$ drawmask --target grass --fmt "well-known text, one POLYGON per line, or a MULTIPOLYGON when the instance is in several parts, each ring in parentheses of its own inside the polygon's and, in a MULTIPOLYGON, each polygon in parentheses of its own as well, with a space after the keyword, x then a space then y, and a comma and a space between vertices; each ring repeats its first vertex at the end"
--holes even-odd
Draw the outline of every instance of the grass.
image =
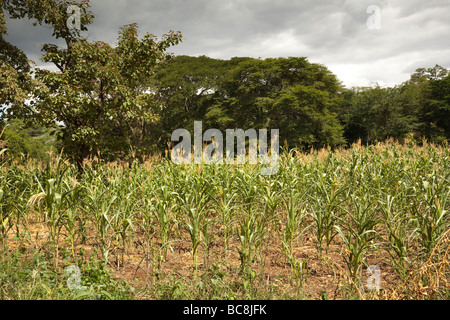
POLYGON ((107 270, 94 259, 90 259, 80 264, 80 282, 79 286, 71 289, 68 283, 70 276, 68 272, 71 266, 66 266, 66 268, 57 268, 50 263, 48 258, 38 252, 32 252, 27 254, 16 252, 13 254, 0 257, 0 300, 72 300, 76 299, 95 300, 128 300, 134 298, 135 295, 134 288, 124 281, 117 280, 112 277, 107 270))
POLYGON ((176 165, 165 159, 154 159, 142 163, 134 162, 131 168, 119 163, 104 163, 95 158, 85 162, 83 176, 77 173, 76 168, 60 157, 54 157, 48 165, 32 161, 20 162, 8 159, 5 152, 0 153, 0 255, 0 299, 357 299, 449 299, 449 277, 448 252, 449 238, 450 152, 447 145, 402 145, 390 141, 366 147, 355 143, 351 148, 332 151, 325 149, 303 153, 293 151, 280 155, 278 174, 263 177, 257 165, 176 165), (365 284, 368 265, 378 265, 381 271, 382 290, 370 291, 365 284), (80 289, 68 289, 70 265, 80 272, 80 289))

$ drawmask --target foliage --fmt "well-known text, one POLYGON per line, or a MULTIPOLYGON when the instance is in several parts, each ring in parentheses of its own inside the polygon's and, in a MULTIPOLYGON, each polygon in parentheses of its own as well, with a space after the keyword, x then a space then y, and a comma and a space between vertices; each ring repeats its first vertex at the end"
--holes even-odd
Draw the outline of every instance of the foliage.
POLYGON ((4 8, 8 2, 4 0, 0 0, 0 5, 0 105, 15 103, 24 103, 27 94, 30 87, 29 82, 32 80, 29 74, 30 70, 26 55, 19 49, 5 40, 4 37, 7 33, 4 8))
POLYGON ((49 152, 57 152, 58 145, 56 141, 55 133, 42 127, 36 126, 28 128, 24 126, 23 122, 17 119, 13 119, 6 122, 3 134, 0 138, 1 140, 2 148, 7 148, 7 154, 12 158, 16 158, 20 157, 25 158, 33 158, 38 160, 49 161, 49 152))
MULTIPOLYGON (((36 248, 47 254, 46 260, 54 268, 74 264, 87 271, 84 252, 88 250, 95 264, 93 273, 83 272, 84 276, 90 278, 84 285, 95 283, 106 285, 110 281, 103 271, 109 268, 126 269, 133 265, 143 278, 161 291, 148 294, 170 298, 187 297, 182 289, 187 283, 180 278, 176 284, 171 274, 181 268, 180 273, 201 287, 192 290, 192 296, 209 294, 205 290, 213 290, 212 296, 249 298, 260 297, 261 292, 276 284, 267 282, 268 255, 276 252, 276 262, 288 276, 283 285, 302 295, 312 288, 308 280, 313 274, 313 262, 322 261, 351 279, 353 290, 365 290, 361 272, 373 259, 402 286, 408 275, 442 249, 438 247, 449 230, 449 149, 447 145, 403 145, 392 143, 378 144, 365 147, 358 145, 332 152, 324 149, 309 153, 292 152, 281 155, 279 172, 272 176, 261 176, 258 165, 176 165, 164 158, 142 163, 134 160, 132 168, 117 163, 85 162, 84 175, 78 175, 76 167, 60 158, 54 159, 47 168, 33 162, 21 164, 15 161, 2 162, 0 181, 0 223, 1 251, 5 253, 36 248), (164 280, 170 280, 165 288, 164 280)), ((449 288, 442 284, 435 293, 444 293, 449 288)), ((443 265, 442 277, 448 277, 449 270, 443 265)))
POLYGON ((249 58, 233 58, 229 60, 218 60, 205 57, 193 57, 179 56, 172 63, 160 69, 156 75, 159 97, 167 103, 162 112, 164 121, 160 124, 164 138, 168 139, 172 131, 180 127, 192 130, 193 120, 203 120, 206 126, 220 129, 237 128, 248 129, 279 128, 282 141, 286 140, 291 147, 316 147, 328 144, 334 146, 344 142, 342 129, 335 112, 339 104, 338 92, 340 85, 336 77, 322 65, 309 63, 306 58, 283 58, 262 60, 249 58))
POLYGON ((14 101, 7 110, 7 117, 19 117, 44 126, 53 126, 56 121, 61 124, 62 142, 66 153, 74 158, 80 168, 82 160, 100 151, 105 158, 115 158, 127 156, 133 153, 142 154, 151 146, 147 133, 149 129, 158 119, 155 111, 159 106, 154 102, 150 78, 156 66, 171 57, 165 52, 169 47, 178 43, 181 39, 181 33, 171 31, 159 41, 153 34, 147 34, 139 40, 136 24, 127 25, 120 29, 117 48, 100 41, 88 42, 81 34, 93 20, 93 15, 89 10, 89 1, 66 1, 48 0, 38 4, 33 1, 7 1, 4 6, 13 19, 27 17, 52 26, 55 39, 61 38, 65 41, 66 49, 53 44, 44 44, 42 61, 53 63, 58 69, 58 73, 43 69, 36 69, 34 81, 28 81, 31 87, 27 92, 12 91, 16 86, 13 82, 17 77, 8 65, 2 69, 2 73, 9 72, 2 86, 2 101, 14 101), (78 5, 82 10, 81 19, 81 30, 68 28, 66 23, 68 16, 67 7, 72 4, 78 5), (33 98, 30 103, 24 104, 24 97, 29 92, 33 98))
POLYGON ((63 123, 62 132, 62 139, 66 152, 74 156, 78 163, 90 155, 101 152, 105 158, 117 158, 122 155, 127 155, 136 150, 139 155, 148 150, 140 149, 148 145, 146 131, 157 119, 154 109, 158 107, 153 101, 149 80, 155 65, 167 59, 166 49, 180 40, 180 34, 173 32, 165 36, 159 43, 153 35, 148 34, 140 40, 137 33, 137 26, 134 24, 121 28, 117 48, 102 42, 90 43, 83 39, 75 40, 68 53, 49 46, 43 60, 66 66, 58 73, 45 70, 38 70, 36 77, 40 84, 34 91, 36 98, 33 115, 45 123, 49 119, 55 119, 63 123))
POLYGON ((91 259, 81 265, 80 280, 80 288, 76 288, 71 290, 67 287, 67 283, 69 276, 63 268, 56 268, 51 265, 43 253, 36 253, 30 257, 26 254, 17 252, 12 255, 2 255, 0 259, 0 286, 2 289, 0 292, 0 300, 40 300, 44 299, 63 300, 128 300, 134 298, 134 288, 124 281, 118 281, 112 278, 108 270, 104 269, 91 259))
POLYGON ((355 141, 361 137, 362 143, 372 143, 376 141, 383 141, 389 138, 393 138, 403 142, 408 134, 413 132, 417 126, 416 102, 412 100, 410 94, 405 87, 382 88, 378 86, 371 88, 358 88, 351 91, 346 95, 347 101, 346 119, 344 120, 346 124, 346 136, 349 141, 355 141))
POLYGON ((426 122, 429 134, 429 138, 442 141, 444 139, 450 139, 450 74, 444 78, 436 80, 431 80, 430 85, 430 98, 427 107, 422 111, 423 115, 427 122, 426 122))

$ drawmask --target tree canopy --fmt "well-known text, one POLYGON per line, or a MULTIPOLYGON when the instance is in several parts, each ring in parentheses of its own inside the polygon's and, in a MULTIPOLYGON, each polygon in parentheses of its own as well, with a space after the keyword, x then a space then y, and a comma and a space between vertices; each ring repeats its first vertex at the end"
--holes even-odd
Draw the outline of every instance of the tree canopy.
POLYGON ((271 58, 262 60, 250 58, 233 58, 229 60, 218 60, 205 57, 191 57, 181 56, 175 58, 172 64, 163 67, 156 75, 160 96, 166 103, 164 111, 167 120, 163 124, 165 132, 170 132, 182 125, 186 128, 191 128, 194 120, 203 120, 208 127, 224 130, 228 128, 256 129, 269 128, 279 128, 281 138, 293 146, 311 147, 325 144, 336 145, 344 142, 343 129, 338 120, 336 112, 340 99, 339 92, 341 85, 337 78, 325 66, 309 63, 306 58, 271 58))
MULTIPOLYGON (((164 151, 173 131, 181 127, 193 131, 194 121, 203 120, 204 127, 221 129, 279 129, 281 141, 301 149, 346 145, 360 139, 366 144, 390 138, 441 141, 450 138, 450 71, 438 65, 432 68, 418 68, 409 81, 393 87, 345 88, 336 76, 323 65, 309 62, 306 57, 256 59, 248 57, 235 57, 227 60, 215 59, 205 56, 172 56, 167 50, 182 40, 182 34, 171 30, 160 39, 149 32, 140 37, 138 25, 133 23, 119 28, 117 45, 113 46, 103 41, 89 41, 82 34, 95 19, 88 0, 0 0, 0 104, 4 106, 0 123, 3 128, 6 121, 11 122, 7 135, 10 140, 24 134, 13 119, 18 119, 25 124, 52 129, 59 125, 58 135, 60 146, 80 167, 84 159, 95 154, 108 160, 127 159, 164 151), (13 19, 29 18, 36 24, 46 24, 52 27, 54 39, 64 39, 64 48, 50 43, 42 46, 42 61, 53 64, 58 71, 32 67, 26 55, 18 48, 4 39, 7 32, 6 15, 13 19), (67 9, 74 4, 80 9, 80 28, 70 28, 67 22, 70 14, 67 9)), ((22 144, 16 143, 17 150, 29 150, 22 144)))
MULTIPOLYGON (((11 104, 7 116, 17 116, 47 126, 52 126, 56 122, 61 124, 63 148, 81 165, 82 160, 89 156, 100 152, 110 159, 123 155, 147 150, 146 130, 158 120, 154 95, 154 90, 151 86, 151 77, 157 65, 166 61, 170 56, 165 51, 171 46, 181 42, 181 33, 171 31, 159 41, 155 36, 149 33, 139 38, 137 24, 131 24, 123 27, 119 32, 118 45, 114 47, 102 41, 91 42, 80 35, 92 21, 94 15, 87 11, 90 1, 44 1, 41 6, 34 1, 7 1, 5 7, 14 19, 27 16, 53 26, 53 36, 65 39, 66 47, 62 49, 53 44, 44 44, 42 61, 52 63, 58 68, 57 72, 37 68, 30 92, 32 98, 30 103, 24 105, 23 100, 11 104), (83 10, 80 30, 67 28, 67 7, 74 4, 80 6, 83 10)), ((13 87, 10 83, 7 88, 13 87)))

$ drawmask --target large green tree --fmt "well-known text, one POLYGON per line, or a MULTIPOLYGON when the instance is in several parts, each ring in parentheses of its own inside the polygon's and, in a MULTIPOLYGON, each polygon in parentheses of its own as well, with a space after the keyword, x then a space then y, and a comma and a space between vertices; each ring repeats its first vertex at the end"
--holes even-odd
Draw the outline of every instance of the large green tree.
POLYGON ((151 77, 157 65, 164 62, 171 57, 165 50, 181 41, 181 33, 171 31, 159 41, 153 34, 146 34, 140 39, 136 23, 125 26, 119 32, 118 43, 115 47, 101 41, 90 42, 82 36, 82 32, 93 20, 93 13, 88 11, 90 1, 42 1, 42 6, 36 5, 36 1, 19 1, 8 1, 10 14, 14 18, 31 17, 52 26, 54 38, 62 38, 65 42, 65 48, 50 43, 43 46, 43 61, 54 64, 58 69, 57 73, 44 69, 37 69, 35 73, 35 82, 31 89, 32 99, 29 104, 16 104, 8 109, 9 113, 50 127, 56 122, 61 124, 62 140, 65 151, 72 155, 80 169, 83 160, 90 155, 100 153, 106 158, 112 159, 142 154, 148 151, 149 141, 147 131, 157 120, 157 106, 151 81, 151 77), (70 14, 67 9, 71 5, 78 5, 81 9, 80 29, 69 27, 67 22, 70 14))
POLYGON ((246 59, 232 67, 221 85, 222 97, 208 109, 206 116, 213 122, 215 116, 217 127, 225 125, 242 128, 271 128, 280 130, 280 140, 286 140, 291 147, 315 147, 327 145, 337 145, 343 143, 343 129, 338 120, 336 112, 341 99, 339 93, 341 85, 337 78, 324 65, 309 63, 305 57, 292 57, 290 58, 246 59))
POLYGON ((70 50, 62 50, 53 46, 44 55, 43 60, 64 66, 58 73, 45 70, 38 70, 35 77, 39 82, 34 91, 35 99, 32 105, 33 117, 44 122, 55 120, 63 123, 62 136, 64 146, 76 159, 78 164, 88 156, 99 152, 106 158, 114 159, 132 154, 139 155, 149 151, 148 129, 157 121, 158 109, 151 84, 151 76, 156 65, 170 58, 165 52, 167 48, 181 40, 181 34, 172 31, 159 42, 154 35, 147 34, 141 40, 138 36, 137 25, 132 24, 121 28, 119 35, 118 44, 115 48, 101 41, 91 42, 81 38, 73 42, 70 50))
POLYGON ((430 99, 428 104, 423 113, 424 119, 428 125, 430 138, 434 138, 440 141, 444 139, 450 140, 450 74, 444 78, 436 80, 431 80, 430 87, 430 99))
POLYGON ((419 106, 418 115, 419 124, 417 132, 418 136, 434 141, 440 141, 446 138, 449 139, 448 122, 450 117, 448 112, 448 97, 449 91, 448 82, 449 70, 439 65, 436 65, 432 68, 418 68, 415 73, 411 75, 411 79, 404 84, 410 88, 411 94, 416 100, 419 106))
POLYGON ((32 118, 32 113, 29 112, 29 106, 25 104, 27 98, 30 98, 33 87, 36 83, 32 75, 32 69, 29 61, 25 53, 20 49, 6 40, 5 37, 7 34, 6 14, 12 19, 28 18, 33 21, 33 25, 42 24, 47 24, 53 26, 54 33, 52 34, 57 38, 64 37, 70 46, 72 39, 79 36, 79 31, 86 30, 86 25, 92 21, 92 15, 87 9, 90 3, 87 0, 77 1, 43 0, 39 1, 29 0, 0 0, 0 105, 4 105, 0 111, 3 124, 5 119, 21 118, 25 120, 32 118), (78 5, 82 14, 80 18, 80 29, 69 30, 66 22, 67 18, 67 8, 71 5, 78 5))
POLYGON ((179 56, 170 64, 162 67, 156 74, 158 96, 164 103, 164 109, 162 109, 161 136, 164 141, 170 140, 171 131, 181 127, 192 130, 194 120, 202 120, 205 128, 216 128, 224 131, 229 128, 279 129, 281 141, 286 140, 291 147, 305 147, 329 145, 337 145, 344 142, 343 129, 338 120, 336 112, 339 110, 341 85, 335 75, 322 65, 309 63, 306 58, 297 58, 257 59, 244 57, 227 60, 219 60, 206 57, 195 57, 179 56))
POLYGON ((437 65, 431 68, 419 68, 411 75, 411 79, 397 86, 383 88, 379 86, 347 89, 343 93, 344 99, 339 111, 339 118, 345 127, 345 136, 349 143, 361 139, 363 143, 372 143, 376 141, 382 141, 388 138, 392 138, 402 141, 407 137, 413 137, 418 141, 424 138, 433 141, 441 141, 448 137, 449 119, 448 97, 449 93, 448 78, 449 70, 437 65))
MULTIPOLYGON (((26 18, 31 19, 36 24, 45 24, 53 26, 53 35, 56 38, 63 38, 66 42, 68 48, 70 48, 74 40, 80 37, 80 32, 87 30, 86 26, 92 22, 93 14, 88 10, 89 6, 89 0, 73 1, 75 0, 42 0, 38 1, 32 0, 0 0, 0 103, 10 105, 10 116, 17 114, 22 115, 24 110, 22 106, 30 91, 33 85, 33 82, 30 74, 31 68, 27 57, 23 51, 7 41, 4 37, 7 33, 7 29, 5 15, 6 12, 11 19, 17 19, 26 18), (66 9, 72 5, 76 5, 80 10, 80 29, 70 29, 67 22, 69 15, 66 9)), ((43 50, 45 51, 54 49, 49 45, 43 50)))
POLYGON ((345 100, 343 103, 345 112, 340 116, 345 126, 345 134, 346 138, 349 142, 353 142, 359 139, 364 143, 372 143, 376 141, 382 141, 388 138, 393 138, 402 141, 409 134, 414 132, 418 126, 417 112, 418 114, 418 102, 410 86, 403 85, 394 87, 383 88, 378 85, 374 87, 353 88, 345 92, 345 100))
POLYGON ((26 55, 18 48, 7 41, 4 36, 8 34, 7 30, 5 13, 11 14, 13 10, 11 6, 10 1, 0 0, 0 105, 23 104, 28 94, 30 78, 30 67, 26 55))
POLYGON ((181 55, 173 58, 168 64, 161 65, 154 77, 158 100, 161 104, 159 125, 155 127, 153 134, 159 138, 159 144, 161 148, 166 147, 166 143, 170 140, 171 134, 175 129, 182 128, 193 130, 193 122, 196 120, 206 120, 207 109, 213 104, 216 99, 221 98, 219 93, 221 81, 225 75, 228 69, 228 61, 215 59, 204 56, 197 57, 193 57, 181 55))

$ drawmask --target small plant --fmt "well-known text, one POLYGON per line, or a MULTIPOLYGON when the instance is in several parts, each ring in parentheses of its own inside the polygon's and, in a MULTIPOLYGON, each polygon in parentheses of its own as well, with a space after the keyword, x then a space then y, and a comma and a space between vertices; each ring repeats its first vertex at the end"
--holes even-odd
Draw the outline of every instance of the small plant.
POLYGON ((335 226, 336 229, 344 243, 346 252, 343 256, 349 272, 350 277, 354 284, 357 284, 358 276, 360 270, 367 256, 369 251, 375 247, 376 232, 375 228, 379 222, 379 220, 368 196, 360 197, 352 195, 352 210, 343 218, 339 219, 340 224, 335 226))
POLYGON ((423 183, 423 202, 415 198, 411 207, 413 217, 417 227, 415 231, 419 236, 425 255, 428 255, 431 251, 448 229, 449 213, 446 209, 448 200, 450 195, 450 187, 442 181, 441 183, 429 183, 426 179, 423 183))
POLYGON ((381 208, 383 215, 382 221, 385 229, 387 231, 388 241, 387 251, 391 256, 391 261, 402 277, 405 277, 408 266, 410 262, 408 259, 408 244, 411 236, 409 236, 410 228, 410 219, 401 211, 395 211, 394 205, 395 197, 388 195, 385 201, 381 201, 381 208))
POLYGON ((306 215, 307 210, 306 207, 301 207, 301 201, 306 193, 301 194, 300 191, 294 188, 289 188, 291 189, 286 190, 286 196, 284 199, 284 207, 286 211, 285 231, 281 241, 282 241, 283 251, 286 258, 290 258, 292 256, 293 248, 293 242, 306 230, 301 230, 301 226, 306 215))
POLYGON ((209 185, 207 181, 198 176, 193 179, 191 189, 184 194, 184 198, 181 198, 182 208, 186 214, 185 223, 185 228, 189 234, 191 242, 193 265, 195 279, 197 275, 197 256, 198 248, 201 242, 201 235, 205 238, 209 238, 208 229, 208 223, 209 223, 207 206, 210 200, 209 185))
POLYGON ((167 251, 170 245, 170 238, 173 231, 173 227, 175 222, 172 215, 176 207, 176 203, 172 200, 179 195, 175 192, 171 192, 166 184, 159 187, 155 187, 154 197, 152 205, 153 210, 156 212, 155 216, 157 220, 159 227, 159 234, 161 239, 161 243, 163 256, 165 258, 167 254, 167 251))
POLYGON ((336 222, 341 215, 340 211, 342 210, 341 205, 347 198, 347 187, 338 188, 336 184, 332 184, 329 189, 326 185, 324 181, 320 180, 317 184, 317 194, 310 195, 314 204, 311 214, 314 222, 313 234, 316 237, 319 256, 322 256, 323 246, 325 243, 325 249, 327 253, 330 244, 336 235, 337 235, 336 222))

